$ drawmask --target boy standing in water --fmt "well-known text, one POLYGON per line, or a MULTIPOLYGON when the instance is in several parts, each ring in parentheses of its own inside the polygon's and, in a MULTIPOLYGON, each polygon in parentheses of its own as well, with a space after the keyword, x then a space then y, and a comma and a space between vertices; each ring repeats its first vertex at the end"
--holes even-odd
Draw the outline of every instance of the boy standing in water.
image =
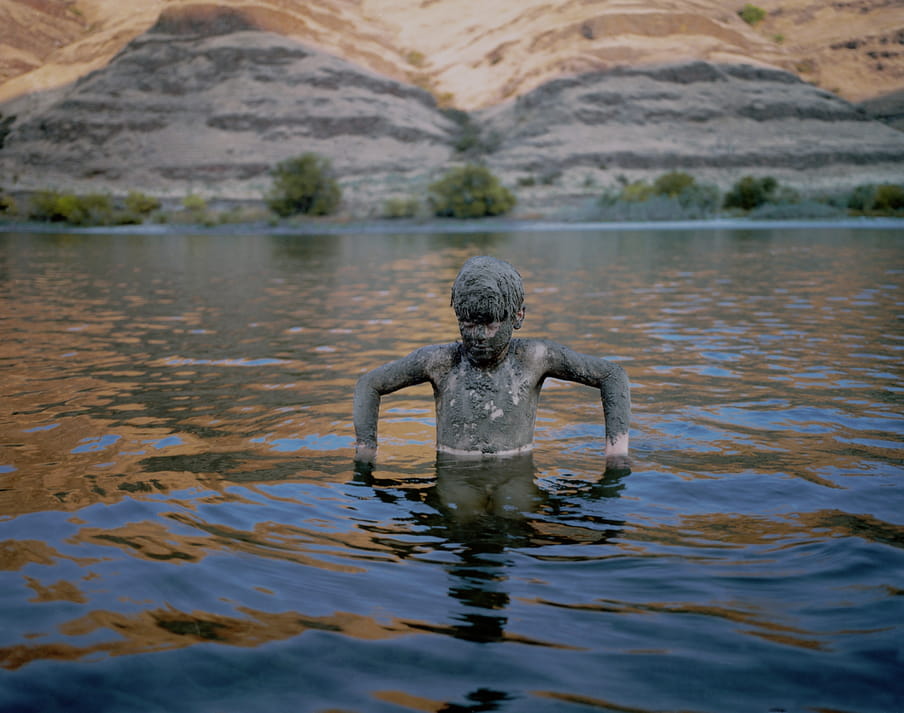
POLYGON ((438 452, 464 456, 509 456, 532 450, 536 411, 542 385, 547 376, 600 388, 605 420, 607 468, 626 469, 631 464, 628 456, 630 411, 629 379, 618 364, 581 354, 555 342, 541 339, 512 339, 513 331, 521 327, 525 315, 523 286, 520 275, 511 264, 488 256, 470 258, 463 266, 452 287, 452 305, 458 319, 461 342, 427 346, 364 374, 357 382, 354 400, 354 422, 356 434, 356 460, 369 463, 375 460, 377 445, 377 426, 381 396, 412 385, 428 382, 433 386, 436 410, 436 447, 438 452))

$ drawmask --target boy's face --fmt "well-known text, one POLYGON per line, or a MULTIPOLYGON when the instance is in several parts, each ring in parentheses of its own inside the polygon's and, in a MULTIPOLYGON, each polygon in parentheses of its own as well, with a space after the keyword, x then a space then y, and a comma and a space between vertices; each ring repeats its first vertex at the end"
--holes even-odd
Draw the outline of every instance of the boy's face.
POLYGON ((514 330, 520 327, 523 316, 523 310, 513 317, 508 317, 500 321, 493 321, 491 317, 474 317, 469 320, 459 319, 459 328, 467 358, 472 364, 482 367, 492 366, 498 363, 505 357, 514 330))

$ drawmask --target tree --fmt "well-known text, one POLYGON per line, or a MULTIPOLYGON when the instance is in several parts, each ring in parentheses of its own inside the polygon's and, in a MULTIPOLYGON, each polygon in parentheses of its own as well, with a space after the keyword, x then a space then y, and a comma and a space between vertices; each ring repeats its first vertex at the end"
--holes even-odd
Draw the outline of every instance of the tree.
POLYGON ((312 153, 306 153, 279 163, 273 171, 273 184, 266 198, 269 208, 279 216, 286 217, 297 214, 328 215, 336 211, 341 201, 341 189, 333 177, 329 160, 312 153))
POLYGON ((742 9, 738 11, 738 15, 746 22, 752 26, 754 26, 765 19, 767 14, 765 10, 759 7, 749 3, 746 3, 742 9))
POLYGON ((778 182, 771 176, 760 178, 745 176, 739 180, 725 196, 723 204, 724 208, 736 208, 748 211, 766 203, 772 198, 778 186, 778 182))
POLYGON ((469 164, 450 170, 439 180, 430 185, 428 201, 435 215, 440 217, 475 218, 505 214, 516 204, 515 196, 499 182, 498 178, 484 166, 469 164))

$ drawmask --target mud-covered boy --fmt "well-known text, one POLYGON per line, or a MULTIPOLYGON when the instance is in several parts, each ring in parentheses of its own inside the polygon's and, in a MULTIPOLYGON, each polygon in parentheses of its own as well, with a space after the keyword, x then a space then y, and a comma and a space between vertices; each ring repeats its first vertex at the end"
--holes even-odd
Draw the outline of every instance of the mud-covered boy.
POLYGON ((597 357, 580 354, 556 342, 542 339, 513 339, 513 332, 521 327, 525 316, 523 282, 512 264, 485 255, 467 260, 452 287, 452 305, 458 319, 461 342, 422 347, 402 358, 379 367, 361 376, 355 388, 354 417, 357 461, 372 462, 376 455, 380 397, 405 387, 427 382, 433 386, 436 410, 436 449, 442 453, 465 456, 502 457, 527 452, 532 449, 536 412, 542 385, 547 376, 599 388, 605 416, 607 468, 623 469, 629 467, 630 392, 628 378, 620 365, 597 357))

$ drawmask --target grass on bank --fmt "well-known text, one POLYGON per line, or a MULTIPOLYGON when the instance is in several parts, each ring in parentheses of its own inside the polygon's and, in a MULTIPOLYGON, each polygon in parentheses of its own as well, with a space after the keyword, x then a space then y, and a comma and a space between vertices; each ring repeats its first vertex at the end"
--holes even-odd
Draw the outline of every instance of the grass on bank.
MULTIPOLYGON (((622 177, 589 206, 561 215, 566 219, 617 221, 702 220, 734 216, 758 219, 836 219, 851 216, 904 217, 904 185, 887 183, 858 185, 852 189, 804 196, 770 176, 743 176, 724 193, 714 184, 698 182, 691 174, 672 170, 651 181, 629 181, 622 177)), ((279 164, 273 172, 274 183, 264 197, 266 208, 259 205, 236 205, 214 211, 203 197, 195 194, 186 195, 179 204, 165 209, 160 199, 134 190, 121 199, 98 193, 77 194, 51 190, 39 191, 17 200, 0 189, 0 217, 13 220, 22 219, 79 226, 135 225, 148 222, 213 226, 221 224, 248 222, 276 223, 281 219, 334 214, 341 206, 342 192, 327 162, 314 155, 308 154, 279 164)), ((433 217, 467 219, 504 215, 516 205, 516 196, 484 165, 468 164, 450 169, 428 187, 426 195, 395 196, 385 201, 378 215, 386 219, 404 219, 433 217)), ((542 192, 545 183, 518 181, 518 187, 542 192)), ((588 192, 593 188, 585 183, 588 192)))
POLYGON ((599 201, 594 215, 584 217, 605 221, 705 220, 720 217, 747 217, 755 219, 835 219, 853 216, 888 217, 904 217, 904 186, 893 184, 871 184, 858 186, 851 190, 822 193, 804 196, 791 187, 782 185, 772 176, 744 176, 734 183, 723 195, 714 184, 698 183, 691 175, 681 172, 668 172, 652 182, 621 180, 618 187, 605 191, 599 201))

